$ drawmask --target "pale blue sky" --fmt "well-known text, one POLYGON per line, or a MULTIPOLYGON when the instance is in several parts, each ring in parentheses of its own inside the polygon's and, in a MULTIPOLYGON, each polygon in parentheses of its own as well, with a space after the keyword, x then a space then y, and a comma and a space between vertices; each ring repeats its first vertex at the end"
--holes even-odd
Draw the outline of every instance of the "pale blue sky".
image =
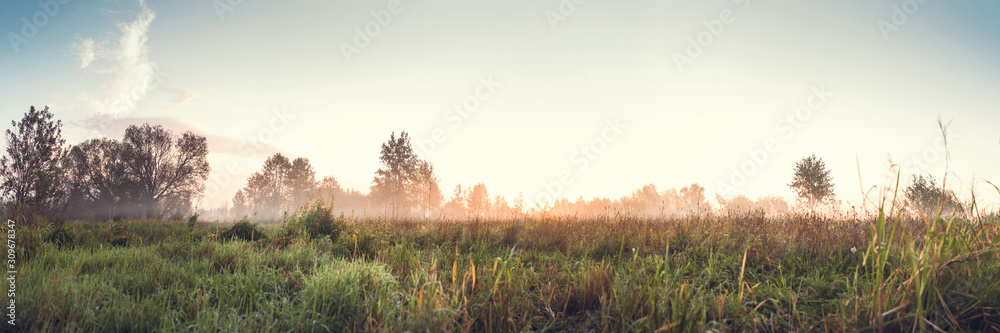
MULTIPOLYGON (((553 193, 560 197, 620 197, 650 182, 663 189, 701 183, 712 195, 732 180, 732 170, 752 160, 746 153, 773 137, 778 148, 734 190, 752 196, 771 194, 792 198, 787 185, 796 160, 815 152, 833 171, 838 198, 855 205, 860 199, 856 155, 865 187, 883 182, 888 158, 907 163, 904 171, 944 175, 944 160, 936 147, 938 117, 952 121, 951 169, 966 196, 973 177, 1000 181, 1000 4, 994 1, 926 1, 887 37, 880 31, 879 20, 893 23, 894 7, 905 8, 907 1, 585 1, 554 26, 547 18, 571 1, 403 0, 389 23, 348 61, 341 46, 356 39, 356 29, 379 23, 370 12, 386 10, 390 1, 243 1, 221 17, 211 1, 121 1, 67 1, 51 16, 36 2, 6 2, 0 12, 0 32, 6 37, 0 48, 0 116, 17 120, 31 105, 47 106, 68 125, 64 132, 72 144, 98 134, 79 121, 119 109, 120 124, 152 121, 176 130, 194 130, 209 137, 213 175, 204 206, 225 203, 273 151, 310 158, 319 176, 333 175, 346 187, 367 191, 378 164, 379 145, 393 132, 408 131, 416 143, 429 139, 436 128, 446 135, 426 157, 435 165, 447 197, 456 184, 485 183, 491 192, 512 199, 522 191, 530 204, 566 171, 570 180, 553 193), (791 135, 779 122, 809 100, 816 88, 832 94, 791 135), (680 71, 676 61, 700 35, 705 39, 720 16, 732 20, 680 71), (498 84, 456 125, 452 106, 473 97, 483 80, 498 84), (606 148, 582 169, 577 150, 597 139, 606 148), (31 38, 25 38, 22 17, 30 21, 37 16, 48 19, 31 38), (609 119, 626 125, 613 140, 600 139, 609 119), (252 155, 246 137, 273 138, 252 155), (289 116, 275 117, 276 108, 289 116)), ((982 187, 979 194, 997 203, 996 192, 982 187)), ((103 134, 119 138, 123 127, 113 126, 103 134)))

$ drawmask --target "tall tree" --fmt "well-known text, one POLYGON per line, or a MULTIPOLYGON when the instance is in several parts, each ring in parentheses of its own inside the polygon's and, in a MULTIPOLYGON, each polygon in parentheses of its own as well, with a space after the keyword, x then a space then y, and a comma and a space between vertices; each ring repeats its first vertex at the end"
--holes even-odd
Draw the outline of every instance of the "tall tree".
POLYGON ((445 202, 444 208, 444 212, 450 215, 454 216, 458 216, 466 214, 465 207, 465 201, 464 193, 460 184, 455 187, 452 196, 446 204, 445 202))
POLYGON ((102 138, 92 139, 71 147, 64 161, 65 177, 68 193, 67 210, 72 217, 79 218, 114 218, 127 212, 128 209, 118 210, 118 204, 122 203, 123 207, 132 204, 138 183, 129 174, 127 165, 122 156, 124 149, 123 143, 112 139, 102 138))
POLYGON ((393 216, 401 213, 405 213, 414 205, 409 192, 418 161, 410 142, 409 135, 405 131, 397 138, 393 132, 389 140, 381 146, 380 160, 382 167, 377 171, 372 183, 371 190, 373 197, 382 202, 393 216))
POLYGON ((61 135, 62 121, 53 121, 53 116, 48 107, 38 111, 33 105, 19 122, 11 122, 17 131, 7 129, 6 134, 7 152, 0 160, 0 176, 3 180, 2 189, 4 196, 8 199, 28 206, 35 212, 46 214, 54 214, 62 197, 61 175, 62 171, 60 163, 64 153, 63 146, 65 142, 61 135))
POLYGON ((426 161, 418 161, 414 180, 415 192, 415 196, 419 201, 418 206, 423 212, 424 216, 429 216, 432 212, 440 207, 443 200, 443 196, 438 185, 439 180, 434 173, 434 168, 432 164, 426 161))
POLYGON ((480 215, 489 210, 491 204, 489 195, 487 191, 486 187, 482 182, 473 186, 467 197, 467 205, 470 213, 480 215))
POLYGON ((293 164, 281 153, 276 153, 266 160, 261 170, 252 174, 248 179, 247 185, 234 196, 233 203, 239 214, 256 215, 260 218, 267 220, 278 219, 281 215, 282 207, 287 205, 291 200, 288 182, 288 176, 293 164))
POLYGON ((709 209, 709 204, 706 199, 704 194, 705 192, 705 188, 696 183, 683 188, 679 191, 679 196, 683 204, 682 208, 687 212, 701 212, 709 209))
POLYGON ((123 157, 129 168, 129 173, 137 183, 137 190, 135 194, 143 216, 160 214, 167 210, 175 210, 177 204, 186 202, 189 210, 192 199, 201 195, 205 188, 205 182, 211 169, 207 160, 208 149, 206 138, 188 131, 177 137, 170 131, 159 125, 153 126, 147 123, 140 126, 132 125, 127 128, 123 140, 124 150, 123 157))
POLYGON ((832 176, 830 175, 831 171, 827 169, 822 159, 813 154, 800 160, 796 165, 792 182, 787 185, 795 191, 800 199, 805 200, 808 205, 812 207, 820 203, 834 199, 832 176))
POLYGON ((321 199, 329 202, 332 204, 340 205, 335 200, 342 195, 344 191, 338 181, 332 176, 325 176, 317 185, 317 196, 321 199))
POLYGON ((316 187, 315 172, 307 158, 299 157, 292 161, 288 171, 287 180, 288 190, 292 208, 296 209, 303 206, 314 194, 316 187))

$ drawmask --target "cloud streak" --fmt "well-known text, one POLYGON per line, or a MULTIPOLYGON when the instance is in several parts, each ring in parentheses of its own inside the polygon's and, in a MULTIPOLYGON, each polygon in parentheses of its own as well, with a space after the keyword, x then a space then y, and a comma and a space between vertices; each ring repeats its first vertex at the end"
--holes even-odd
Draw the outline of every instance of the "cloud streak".
POLYGON ((73 45, 76 49, 80 62, 80 69, 86 69, 96 58, 95 49, 95 45, 94 40, 90 38, 83 39, 79 39, 79 43, 73 45))
MULTIPOLYGON (((138 105, 162 80, 162 75, 159 71, 156 63, 151 60, 148 54, 148 33, 156 14, 146 5, 145 1, 139 0, 140 10, 135 20, 117 24, 121 34, 116 40, 105 40, 97 42, 90 38, 83 38, 73 45, 80 60, 80 68, 95 73, 109 76, 102 86, 102 93, 97 96, 85 93, 77 95, 78 102, 91 112, 94 121, 83 121, 88 124, 97 124, 108 123, 102 120, 107 117, 120 118, 135 110, 138 105)), ((98 135, 106 135, 109 129, 98 125, 98 127, 88 127, 98 135)))

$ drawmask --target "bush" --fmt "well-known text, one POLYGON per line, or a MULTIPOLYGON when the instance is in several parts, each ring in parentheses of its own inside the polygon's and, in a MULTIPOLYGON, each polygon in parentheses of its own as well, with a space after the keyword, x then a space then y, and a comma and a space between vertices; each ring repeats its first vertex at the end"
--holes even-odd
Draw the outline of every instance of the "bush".
POLYGON ((245 217, 232 226, 221 233, 218 237, 222 240, 227 241, 235 239, 240 240, 246 240, 253 241, 266 239, 266 235, 262 231, 258 229, 256 225, 251 223, 247 217, 245 217))
POLYGON ((197 226, 199 215, 200 214, 196 213, 192 215, 187 219, 187 229, 192 230, 197 226))
POLYGON ((128 246, 129 242, 129 230, 128 225, 124 222, 112 222, 109 231, 107 235, 107 240, 112 246, 119 247, 123 247, 128 246))
POLYGON ((55 244, 60 250, 63 245, 69 245, 73 243, 74 238, 67 227, 63 225, 54 229, 45 237, 44 241, 55 244))
POLYGON ((343 220, 335 219, 331 208, 323 205, 322 201, 317 201, 315 204, 303 211, 296 217, 290 220, 286 226, 286 234, 297 234, 309 237, 311 239, 316 239, 322 237, 328 237, 333 242, 335 242, 344 228, 343 220))

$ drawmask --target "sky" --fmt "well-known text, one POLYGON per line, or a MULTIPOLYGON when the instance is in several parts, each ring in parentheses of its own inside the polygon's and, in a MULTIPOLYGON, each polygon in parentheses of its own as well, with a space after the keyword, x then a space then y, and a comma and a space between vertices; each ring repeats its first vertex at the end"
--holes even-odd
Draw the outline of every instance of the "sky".
POLYGON ((335 176, 343 187, 367 192, 379 163, 380 146, 393 133, 408 132, 417 153, 434 165, 446 198, 455 186, 485 183, 490 193, 504 195, 510 203, 521 192, 528 206, 558 198, 620 197, 650 183, 662 190, 700 183, 714 203, 715 195, 780 196, 792 201, 794 194, 788 187, 796 161, 815 153, 832 172, 837 197, 845 207, 862 205, 864 191, 895 181, 897 169, 905 187, 912 174, 933 174, 967 199, 974 190, 981 206, 998 208, 998 194, 987 182, 1000 180, 1000 2, 985 0, 947 1, 804 1, 712 0, 706 1, 508 0, 272 1, 244 0, 116 1, 43 0, 4 2, 0 18, 0 118, 17 120, 32 106, 47 106, 64 124, 64 136, 71 145, 100 135, 119 139, 128 124, 155 123, 179 133, 189 130, 208 137, 212 171, 200 207, 223 206, 272 153, 309 158, 319 177, 335 176), (941 138, 939 120, 948 125, 947 148, 941 138))

